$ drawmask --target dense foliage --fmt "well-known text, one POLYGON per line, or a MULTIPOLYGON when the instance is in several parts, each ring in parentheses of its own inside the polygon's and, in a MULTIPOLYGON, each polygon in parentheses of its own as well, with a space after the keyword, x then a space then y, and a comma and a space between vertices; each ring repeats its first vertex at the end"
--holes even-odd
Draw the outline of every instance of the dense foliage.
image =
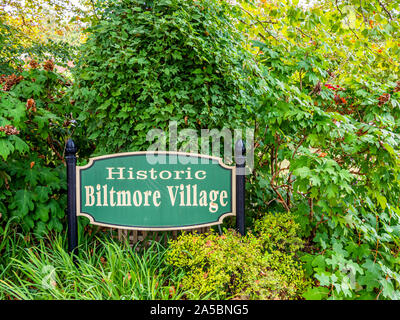
POLYGON ((102 233, 93 233, 91 238, 86 235, 81 241, 79 256, 75 261, 66 249, 66 236, 60 233, 55 236, 49 236, 37 242, 18 233, 14 230, 8 229, 5 234, 0 234, 0 241, 3 236, 7 236, 0 244, 0 300, 8 299, 29 300, 107 300, 111 299, 120 300, 137 300, 166 299, 199 298, 181 289, 179 284, 183 275, 164 263, 166 249, 157 243, 153 243, 146 251, 140 254, 133 248, 125 246, 102 233))
MULTIPOLYGON (((25 3, 32 19, 23 24, 23 15, 0 15, 0 72, 0 130, 0 233, 7 235, 11 226, 7 221, 18 221, 23 230, 42 235, 51 230, 61 230, 65 204, 65 168, 63 162, 65 138, 72 136, 82 148, 79 153, 82 160, 89 155, 126 151, 145 150, 151 141, 146 141, 148 130, 158 128, 168 131, 169 121, 177 121, 178 130, 191 129, 254 128, 254 169, 247 179, 247 227, 254 232, 241 239, 234 233, 199 235, 185 235, 170 244, 166 261, 185 273, 180 279, 188 297, 296 298, 319 299, 400 299, 399 246, 400 242, 399 171, 400 129, 400 91, 399 0, 370 2, 355 0, 314 2, 306 8, 294 0, 270 0, 229 2, 213 0, 165 0, 159 1, 105 0, 87 16, 92 25, 87 31, 88 40, 80 49, 80 59, 73 73, 73 86, 54 70, 53 60, 39 64, 34 61, 23 71, 24 53, 62 57, 62 48, 37 40, 34 27, 26 40, 24 33, 34 22, 35 8, 30 0, 25 3)), ((28 268, 27 260, 19 259, 12 266, 3 261, 1 275, 9 268, 28 268)), ((26 279, 19 275, 17 281, 37 282, 38 264, 26 279)), ((11 256, 18 253, 3 238, 0 248, 11 256)), ((15 297, 33 297, 21 291, 15 297)), ((10 283, 1 282, 11 295, 10 283)), ((61 60, 71 56, 69 48, 61 60)), ((9 0, 10 5, 18 7, 17 2, 9 0)), ((106 290, 97 293, 102 298, 106 290)))
POLYGON ((199 296, 208 296, 215 299, 224 299, 228 298, 241 299, 290 299, 299 298, 310 284, 309 280, 305 279, 305 273, 297 259, 304 242, 297 235, 299 227, 288 214, 274 216, 271 212, 258 222, 255 234, 250 233, 243 237, 229 229, 222 236, 212 232, 208 234, 182 234, 176 241, 172 241, 166 256, 166 262, 176 267, 183 268, 185 275, 182 280, 182 288, 199 296))
POLYGON ((256 6, 243 7, 249 18, 242 22, 253 41, 253 47, 264 81, 264 96, 256 111, 256 152, 258 159, 253 175, 249 178, 249 203, 256 216, 272 208, 294 212, 303 228, 303 235, 309 239, 311 256, 307 257, 309 273, 314 275, 321 287, 309 293, 308 298, 398 298, 400 281, 398 272, 399 232, 399 123, 399 65, 400 49, 394 39, 399 37, 398 12, 393 10, 396 0, 387 5, 354 1, 323 1, 307 9, 292 6, 290 1, 262 1, 256 6))
POLYGON ((28 57, 39 59, 41 60, 51 58, 57 61, 58 66, 65 66, 68 62, 77 57, 77 47, 84 39, 82 32, 84 25, 84 21, 88 21, 88 13, 83 11, 75 4, 70 1, 58 0, 27 0, 23 1, 15 0, 2 0, 0 3, 0 74, 12 72, 12 69, 24 65, 24 60, 28 57))
POLYGON ((76 69, 76 80, 74 94, 75 105, 81 110, 78 120, 84 122, 89 138, 97 145, 96 153, 145 150, 150 143, 145 139, 150 129, 157 128, 168 131, 169 121, 176 121, 178 130, 185 129, 193 129, 198 132, 202 129, 241 128, 249 116, 254 104, 253 94, 248 77, 249 73, 242 69, 249 55, 242 47, 243 37, 232 22, 228 14, 233 9, 226 3, 212 0, 202 1, 185 1, 179 0, 148 2, 137 0, 111 1, 99 23, 90 30, 91 34, 82 49, 83 55, 76 69))
POLYGON ((62 222, 66 200, 66 182, 64 160, 64 138, 71 134, 74 124, 67 115, 68 100, 65 95, 66 88, 69 84, 62 76, 54 72, 54 63, 49 60, 40 65, 32 59, 27 70, 20 73, 0 77, 0 84, 2 88, 0 92, 0 207, 1 221, 6 221, 13 217, 18 217, 17 221, 25 231, 31 230, 37 234, 42 235, 51 230, 61 231, 63 227, 62 222))

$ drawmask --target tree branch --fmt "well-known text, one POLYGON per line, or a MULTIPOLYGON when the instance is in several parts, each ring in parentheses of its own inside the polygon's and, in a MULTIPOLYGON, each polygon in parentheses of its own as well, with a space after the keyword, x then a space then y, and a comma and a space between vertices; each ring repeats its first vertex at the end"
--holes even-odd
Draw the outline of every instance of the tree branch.
MULTIPOLYGON (((278 41, 278 39, 273 35, 271 33, 264 25, 264 23, 253 15, 252 13, 245 9, 240 6, 238 6, 241 10, 247 13, 250 17, 256 21, 256 22, 252 24, 254 24, 259 23, 262 27, 266 33, 267 33, 276 40, 278 41)), ((260 36, 266 41, 265 37, 264 37, 259 33, 260 36)))
POLYGON ((377 1, 381 7, 385 12, 388 16, 390 21, 391 20, 393 19, 391 14, 387 9, 383 3, 379 0, 377 0, 377 1))

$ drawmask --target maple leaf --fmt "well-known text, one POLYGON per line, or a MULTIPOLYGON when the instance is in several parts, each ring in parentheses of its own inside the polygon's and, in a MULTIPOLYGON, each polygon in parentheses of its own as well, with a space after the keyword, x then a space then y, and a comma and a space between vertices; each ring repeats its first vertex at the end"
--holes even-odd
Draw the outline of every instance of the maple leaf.
POLYGON ((34 209, 33 197, 33 193, 27 190, 18 190, 15 195, 14 200, 11 204, 9 208, 12 209, 17 209, 13 211, 17 217, 18 216, 22 217, 28 214, 28 212, 34 209))

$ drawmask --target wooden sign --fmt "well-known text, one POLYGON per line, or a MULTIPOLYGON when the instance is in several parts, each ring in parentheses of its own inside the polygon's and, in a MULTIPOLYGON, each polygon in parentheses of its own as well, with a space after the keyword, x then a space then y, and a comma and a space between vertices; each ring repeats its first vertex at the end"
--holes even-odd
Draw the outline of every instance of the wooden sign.
POLYGON ((123 229, 160 231, 165 230, 190 229, 221 224, 225 216, 236 215, 236 226, 241 235, 245 235, 244 198, 245 193, 244 160, 244 144, 240 139, 235 146, 236 167, 225 166, 220 158, 205 155, 177 152, 133 152, 108 155, 92 158, 86 166, 76 167, 76 146, 70 138, 66 145, 66 154, 68 197, 67 204, 69 251, 74 251, 77 246, 77 216, 86 216, 92 224, 123 229))
POLYGON ((209 226, 221 223, 224 217, 235 214, 235 167, 230 167, 223 164, 220 158, 196 154, 173 152, 130 152, 103 156, 90 159, 88 165, 76 168, 76 175, 77 214, 89 218, 92 224, 126 229, 145 230, 162 230, 185 229, 209 226), (150 164, 148 158, 157 159, 158 163, 150 164))

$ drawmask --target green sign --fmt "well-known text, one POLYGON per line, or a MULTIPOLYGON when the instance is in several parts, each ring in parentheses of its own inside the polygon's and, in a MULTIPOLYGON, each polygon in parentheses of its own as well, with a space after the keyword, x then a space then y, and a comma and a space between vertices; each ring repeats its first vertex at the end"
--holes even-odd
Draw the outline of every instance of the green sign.
POLYGON ((230 167, 223 164, 220 158, 203 155, 178 152, 130 152, 103 156, 90 159, 88 165, 77 168, 77 215, 89 217, 92 224, 129 229, 144 230, 162 230, 185 229, 208 226, 222 223, 223 218, 229 215, 235 215, 235 167, 230 167))

